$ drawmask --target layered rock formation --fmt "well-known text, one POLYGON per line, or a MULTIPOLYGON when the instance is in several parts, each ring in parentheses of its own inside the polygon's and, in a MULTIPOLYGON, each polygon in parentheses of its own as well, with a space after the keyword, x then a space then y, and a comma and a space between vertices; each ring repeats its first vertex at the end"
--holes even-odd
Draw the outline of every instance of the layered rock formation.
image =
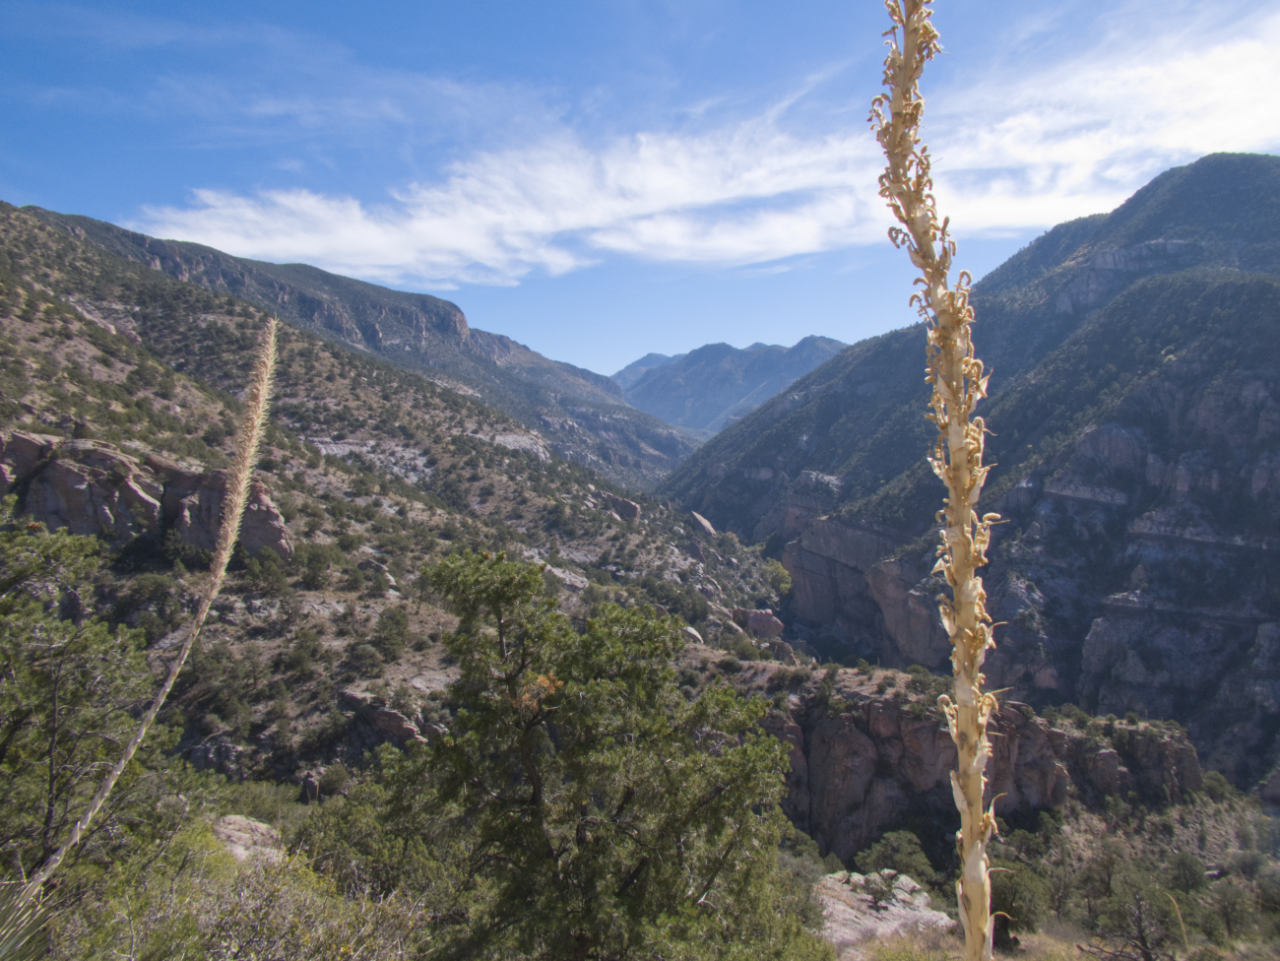
MULTIPOLYGON (((194 550, 213 552, 216 544, 228 479, 228 472, 194 470, 151 452, 126 453, 107 443, 14 431, 0 435, 0 493, 18 492, 22 512, 53 530, 65 529, 76 535, 102 536, 119 547, 142 535, 175 530, 182 544, 194 550)), ((264 484, 254 480, 240 533, 240 542, 251 555, 269 547, 287 562, 295 551, 283 518, 264 484)))
MULTIPOLYGON (((764 727, 790 745, 791 768, 783 807, 791 820, 817 841, 823 853, 833 852, 846 862, 888 830, 910 823, 946 824, 955 819, 949 775, 957 760, 954 745, 938 713, 920 697, 867 691, 866 676, 842 670, 824 697, 814 681, 790 699, 786 713, 768 718, 764 727)), ((1196 750, 1180 731, 1157 725, 1117 723, 1093 736, 1072 727, 1054 728, 1023 704, 1006 700, 990 723, 993 753, 988 765, 988 801, 994 800, 996 813, 1007 817, 1059 806, 1072 797, 1089 806, 1101 805, 1106 797, 1134 793, 1145 803, 1157 806, 1180 800, 1201 787, 1201 770, 1196 750)))

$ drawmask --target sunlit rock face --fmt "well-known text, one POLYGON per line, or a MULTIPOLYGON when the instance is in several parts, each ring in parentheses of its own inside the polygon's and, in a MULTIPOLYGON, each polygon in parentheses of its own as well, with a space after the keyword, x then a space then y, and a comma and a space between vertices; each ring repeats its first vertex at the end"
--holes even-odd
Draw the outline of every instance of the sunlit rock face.
MULTIPOLYGON (((100 536, 121 547, 140 536, 175 529, 185 547, 212 552, 220 529, 228 472, 192 469, 150 452, 124 453, 113 445, 98 441, 74 440, 16 431, 0 436, 0 468, 7 491, 21 491, 23 512, 52 530, 65 529, 77 535, 100 536)), ((292 559, 294 548, 283 517, 263 483, 253 481, 240 533, 240 542, 251 555, 269 547, 285 561, 292 559)))
MULTIPOLYGON (((824 853, 833 852, 846 862, 886 832, 906 825, 951 824, 955 818, 949 776, 956 763, 955 747, 929 695, 902 690, 880 693, 866 673, 843 669, 834 677, 829 698, 820 697, 817 676, 789 698, 785 711, 771 715, 764 726, 789 746, 790 769, 783 808, 794 823, 816 840, 824 853)), ((988 796, 998 814, 1008 817, 1060 806, 1071 797, 1090 807, 1102 805, 1107 797, 1133 792, 1150 805, 1168 804, 1200 789, 1202 773, 1196 749, 1180 731, 1157 724, 1114 722, 1108 736, 1094 736, 1074 728, 1056 729, 1024 704, 1006 700, 989 724, 993 751, 988 767, 988 796)))

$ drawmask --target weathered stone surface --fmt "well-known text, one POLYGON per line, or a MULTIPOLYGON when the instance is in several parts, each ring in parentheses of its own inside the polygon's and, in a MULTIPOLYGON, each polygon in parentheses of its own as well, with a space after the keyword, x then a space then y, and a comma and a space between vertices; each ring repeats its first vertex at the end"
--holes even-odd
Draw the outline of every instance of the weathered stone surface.
POLYGON ((867 575, 874 565, 893 551, 897 545, 893 534, 870 525, 831 517, 823 517, 811 522, 799 537, 786 545, 780 561, 793 578, 790 611, 798 621, 829 636, 841 638, 846 654, 878 659, 885 664, 909 664, 888 638, 883 626, 880 608, 872 594, 867 575))
MULTIPOLYGON (((791 766, 782 807, 794 823, 816 840, 824 854, 831 851, 846 862, 884 833, 914 818, 954 818, 949 775, 957 760, 954 745, 936 710, 923 711, 900 696, 860 693, 854 672, 840 671, 835 682, 836 709, 818 699, 816 679, 789 701, 789 712, 766 719, 764 728, 788 744, 791 766)), ((1103 804, 1106 796, 1136 791, 1144 803, 1159 805, 1201 788, 1201 773, 1195 749, 1184 736, 1162 727, 1119 724, 1114 741, 1125 746, 1123 755, 1108 740, 1091 738, 1080 731, 1053 729, 1025 705, 1005 701, 989 723, 992 752, 988 765, 988 801, 1000 815, 1057 807, 1073 796, 1092 807, 1103 804)))
POLYGON ((640 505, 630 500, 606 491, 602 491, 597 494, 601 501, 608 505, 623 521, 638 521, 641 517, 642 511, 640 505))
MULTIPOLYGON (((103 442, 13 432, 0 438, 0 464, 5 469, 0 479, 5 485, 26 482, 25 512, 53 529, 67 529, 74 534, 104 536, 120 546, 143 534, 173 527, 187 546, 212 552, 216 544, 227 480, 226 471, 193 471, 150 451, 136 457, 103 442)), ((240 534, 240 542, 252 555, 269 546, 287 562, 295 551, 282 516, 264 484, 253 481, 240 534)))
POLYGON ((760 638, 769 639, 775 638, 781 635, 785 628, 783 622, 776 617, 771 609, 753 609, 735 608, 732 615, 733 621, 741 628, 751 632, 760 638))
POLYGON ((838 505, 841 488, 840 478, 806 469, 793 483, 786 484, 785 474, 774 487, 783 487, 776 494, 774 502, 757 524, 753 532, 753 540, 764 541, 773 536, 781 536, 785 541, 799 536, 810 523, 834 510, 838 505))
POLYGON ((124 543, 144 532, 158 531, 161 521, 160 488, 153 478, 140 469, 137 462, 112 448, 90 446, 90 442, 68 441, 57 447, 55 456, 30 478, 25 503, 26 512, 41 520, 51 529, 66 529, 77 535, 103 535, 117 543, 124 543))
POLYGON ((358 562, 357 566, 360 570, 379 573, 385 578, 389 587, 394 589, 398 586, 396 580, 386 565, 371 558, 358 562))
POLYGON ((873 898, 868 892, 868 876, 843 872, 825 876, 815 885, 815 894, 822 906, 824 918, 822 937, 833 945, 838 961, 861 961, 865 956, 862 950, 883 939, 930 930, 949 931, 956 925, 946 914, 932 909, 928 893, 910 877, 887 869, 880 874, 881 883, 890 888, 889 896, 882 899, 873 898))
POLYGON ((250 554, 255 554, 262 549, 268 547, 275 551, 286 562, 291 560, 294 554, 294 548, 283 517, 278 508, 271 499, 268 487, 255 479, 252 483, 240 532, 240 541, 250 554))
POLYGON ((586 578, 571 571, 547 565, 545 570, 573 592, 582 592, 591 584, 586 578))
POLYGON ((717 533, 713 525, 704 517, 699 513, 691 511, 689 514, 689 518, 694 528, 695 533, 708 537, 716 537, 717 533))
POLYGON ((940 618, 936 597, 944 586, 932 578, 921 578, 914 565, 903 559, 887 559, 874 563, 865 575, 872 596, 880 608, 885 629, 904 661, 933 669, 943 666, 950 657, 952 645, 940 618))
POLYGON ((402 747, 410 743, 427 743, 426 739, 415 721, 390 708, 380 699, 369 693, 348 688, 339 693, 338 708, 351 718, 352 724, 349 739, 355 747, 370 748, 382 743, 390 742, 402 747))
POLYGON ((747 612, 747 629, 758 636, 764 638, 776 638, 784 631, 784 624, 769 610, 752 610, 747 612))
POLYGON ((213 823, 212 830, 214 836, 221 842, 236 861, 259 860, 271 863, 279 862, 284 856, 283 845, 278 831, 265 823, 240 815, 225 815, 213 823))
POLYGON ((226 776, 233 781, 243 781, 247 773, 244 768, 244 756, 247 748, 234 744, 226 735, 218 735, 188 747, 185 752, 185 756, 193 768, 198 771, 210 770, 226 776))
POLYGON ((50 454, 54 448, 63 439, 54 436, 15 431, 7 435, 0 435, 0 464, 4 468, 5 494, 16 481, 29 476, 39 461, 50 454))

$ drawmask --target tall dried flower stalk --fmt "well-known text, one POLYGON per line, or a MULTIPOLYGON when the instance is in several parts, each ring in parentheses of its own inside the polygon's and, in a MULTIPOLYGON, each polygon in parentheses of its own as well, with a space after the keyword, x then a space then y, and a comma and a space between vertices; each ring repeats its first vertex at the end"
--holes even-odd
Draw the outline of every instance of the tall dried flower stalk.
POLYGON ((246 412, 239 436, 229 485, 225 493, 222 518, 215 552, 211 564, 211 575, 190 630, 160 689, 121 757, 111 770, 63 845, 35 873, 24 888, 18 902, 20 906, 34 899, 68 854, 76 845, 109 796, 119 778, 145 738, 167 698, 206 620, 212 604, 220 592, 245 511, 254 468, 267 416, 275 363, 278 320, 269 318, 247 396, 246 412))
POLYGON ((917 86, 925 64, 941 49, 931 20, 931 0, 885 0, 894 27, 889 30, 883 82, 888 92, 874 98, 870 120, 888 161, 879 188, 901 226, 892 227, 888 235, 896 247, 904 247, 921 274, 911 301, 928 323, 927 378, 933 389, 929 416, 940 432, 929 463, 948 488, 944 509, 937 518, 944 527, 935 570, 944 574, 953 596, 939 595, 940 613, 953 645, 954 695, 939 698, 958 752, 957 770, 951 774, 954 799, 962 820, 956 843, 963 863, 957 891, 966 940, 966 961, 984 961, 992 955, 988 845, 996 830, 994 814, 984 806, 985 768, 990 752, 986 724, 997 703, 993 695, 983 692, 982 667, 987 649, 994 646, 982 581, 974 572, 983 564, 995 513, 978 517, 976 509, 988 468, 983 466, 984 424, 972 411, 986 393, 987 379, 969 336, 974 313, 969 303, 970 276, 962 271, 953 289, 948 276, 956 250, 945 219, 938 221, 928 149, 918 138, 924 103, 917 86))

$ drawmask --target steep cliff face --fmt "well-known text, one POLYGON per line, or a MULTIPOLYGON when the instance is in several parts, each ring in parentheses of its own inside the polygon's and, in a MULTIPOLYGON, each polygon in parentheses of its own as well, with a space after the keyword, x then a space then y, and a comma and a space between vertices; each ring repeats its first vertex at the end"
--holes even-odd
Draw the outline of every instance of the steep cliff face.
MULTIPOLYGON (((1207 270, 1218 280, 1248 274, 1280 275, 1280 157, 1217 154, 1163 174, 1112 213, 1058 225, 976 284, 972 299, 979 319, 974 338, 991 376, 988 419, 1004 394, 1027 383, 1031 373, 1056 355, 1060 361, 1067 341, 1117 298, 1145 280, 1156 291, 1164 278, 1207 270)), ((920 375, 924 350, 924 330, 916 326, 856 343, 711 440, 662 484, 661 491, 740 535, 763 541, 778 528, 772 518, 790 500, 812 500, 804 472, 837 478, 839 487, 829 508, 859 503, 901 479, 916 484, 933 429, 921 416, 929 395, 920 375)), ((1037 438, 1000 432, 990 439, 1006 472, 1028 459, 1027 445, 1037 438)), ((1097 373, 1111 361, 1094 357, 1088 380, 1076 385, 1090 395, 1097 373)), ((920 524, 917 514, 898 517, 910 528, 920 524)))
MULTIPOLYGON (((949 775, 956 762, 955 746, 928 694, 877 693, 868 674, 844 670, 833 678, 829 695, 821 696, 817 679, 789 699, 785 712, 770 716, 765 727, 790 745, 791 766, 784 809, 793 822, 816 840, 824 852, 832 851, 846 861, 887 831, 906 824, 950 824, 955 817, 949 775)), ((1161 806, 1200 789, 1202 773, 1196 751, 1186 737, 1174 729, 1139 722, 1112 724, 1108 733, 1091 734, 1071 726, 1053 727, 1026 706, 1007 699, 991 722, 993 754, 989 764, 988 801, 994 799, 996 813, 1008 817, 1060 806, 1070 797, 1091 808, 1105 803, 1105 797, 1135 793, 1144 803, 1161 806)))
POLYGON ((471 328, 460 307, 440 298, 394 290, 340 276, 303 264, 279 265, 239 258, 193 243, 159 240, 92 219, 27 208, 24 212, 122 258, 213 291, 251 301, 296 326, 409 369, 424 372, 450 386, 475 395, 544 434, 562 456, 598 470, 616 481, 640 488, 650 488, 692 452, 696 445, 686 436, 656 418, 628 406, 620 387, 608 377, 548 358, 508 337, 471 328))
MULTIPOLYGON (((140 449, 130 456, 111 444, 16 431, 0 433, 0 497, 13 491, 21 494, 20 510, 53 530, 67 529, 71 534, 104 537, 116 546, 124 546, 140 536, 174 530, 186 547, 211 553, 215 550, 228 480, 227 472, 193 470, 152 452, 140 449)), ((240 534, 240 542, 251 555, 269 546, 286 562, 293 557, 294 547, 283 518, 262 482, 253 482, 240 534)))
MULTIPOLYGON (((1280 603, 1272 559, 1280 534, 1280 433, 1280 158, 1215 156, 1162 176, 1113 213, 1057 227, 982 281, 975 290, 978 351, 993 371, 990 400, 983 406, 993 471, 982 506, 1010 519, 997 529, 986 583, 1000 647, 988 659, 989 686, 1036 705, 1075 701, 1090 710, 1174 718, 1185 725, 1207 764, 1250 786, 1280 761, 1280 694, 1272 649, 1280 603)), ((703 447, 662 488, 718 525, 767 545, 793 574, 792 631, 830 657, 946 671, 949 649, 932 601, 942 586, 930 576, 936 537, 930 526, 943 494, 923 461, 932 441, 920 379, 924 334, 917 328, 857 344, 703 447)))

